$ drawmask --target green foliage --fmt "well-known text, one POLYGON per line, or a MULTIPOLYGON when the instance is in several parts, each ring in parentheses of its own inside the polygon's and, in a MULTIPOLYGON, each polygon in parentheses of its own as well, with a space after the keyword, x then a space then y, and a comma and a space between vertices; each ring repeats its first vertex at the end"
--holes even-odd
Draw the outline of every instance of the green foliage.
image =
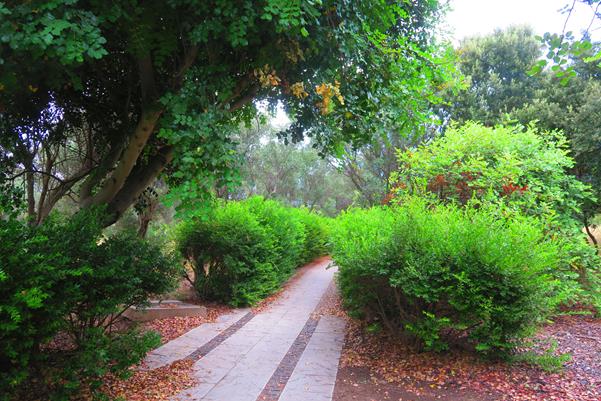
POLYGON ((87 340, 79 346, 75 352, 63 351, 56 352, 52 356, 52 365, 48 366, 45 374, 53 399, 60 400, 70 400, 84 386, 90 388, 92 392, 102 385, 102 378, 108 371, 122 378, 128 378, 132 373, 128 368, 140 362, 148 352, 161 345, 160 336, 155 332, 143 332, 133 329, 115 336, 109 336, 100 328, 94 328, 89 331, 87 340))
POLYGON ((217 205, 206 218, 182 223, 178 234, 178 246, 181 251, 192 264, 195 272, 195 286, 202 298, 227 302, 234 306, 254 304, 276 290, 293 272, 295 268, 325 251, 325 226, 320 217, 305 211, 286 208, 276 201, 266 200, 260 197, 253 197, 241 202, 226 202, 217 205))
POLYGON ((546 34, 544 38, 535 37, 530 28, 512 27, 483 37, 468 38, 457 48, 459 69, 467 76, 467 89, 446 97, 448 104, 441 106, 439 114, 447 121, 452 120, 461 123, 471 120, 491 126, 509 121, 518 121, 526 126, 535 121, 539 128, 549 131, 561 130, 569 142, 571 154, 576 163, 570 170, 579 180, 591 184, 595 193, 595 199, 585 202, 580 220, 585 225, 589 225, 599 206, 601 177, 597 154, 601 148, 599 141, 598 128, 601 124, 599 108, 601 68, 587 61, 593 54, 601 54, 599 44, 591 44, 588 39, 576 43, 583 45, 577 52, 564 48, 559 50, 558 46, 567 46, 567 37, 546 34), (547 61, 541 59, 547 51, 547 57, 557 59, 550 68, 543 68, 547 61), (540 71, 534 75, 525 73, 533 65, 540 71))
MULTIPOLYGON (((0 26, 0 35, 3 43, 8 44, 13 51, 26 52, 37 58, 55 58, 61 63, 66 65, 83 62, 85 58, 98 59, 108 54, 104 47, 106 40, 103 36, 99 26, 100 21, 90 10, 84 10, 77 6, 77 1, 57 1, 24 3, 7 5, 0 2, 0 13, 3 17, 0 26), (22 24, 17 30, 14 23, 18 19, 22 24)), ((0 65, 9 61, 0 57, 0 65)))
MULTIPOLYGON (((0 309, 0 344, 1 348, 0 357, 2 371, 0 387, 7 393, 27 377, 34 347, 43 341, 50 339, 60 327, 60 317, 51 309, 46 311, 43 307, 45 299, 49 298, 48 287, 48 279, 52 278, 53 262, 57 255, 46 255, 35 250, 49 240, 42 235, 30 231, 23 224, 12 219, 8 220, 1 219, 0 224, 0 251, 2 259, 2 279, 0 283, 1 300, 0 309)), ((2 398, 8 397, 5 393, 2 398)))
POLYGON ((546 59, 540 60, 537 64, 533 66, 529 73, 533 75, 541 73, 545 67, 551 65, 551 70, 554 76, 559 79, 562 85, 567 85, 573 78, 577 76, 577 70, 574 65, 570 61, 574 58, 581 58, 593 68, 599 70, 601 57, 601 48, 594 49, 594 45, 591 39, 592 32, 591 28, 594 22, 599 20, 601 16, 598 11, 601 4, 600 0, 577 0, 569 3, 563 6, 559 11, 566 16, 562 32, 560 34, 547 32, 542 36, 537 36, 537 38, 546 50, 546 59), (572 31, 565 31, 569 21, 574 14, 582 14, 582 9, 586 10, 588 8, 589 16, 584 15, 584 18, 589 18, 590 22, 587 28, 581 32, 581 38, 577 39, 572 31), (578 10, 580 5, 585 5, 589 7, 582 7, 578 10))
POLYGON ((484 355, 505 356, 530 334, 561 299, 557 281, 551 275, 560 263, 558 244, 546 237, 543 225, 536 219, 515 214, 508 218, 501 218, 496 207, 483 205, 478 208, 428 204, 425 200, 407 199, 402 206, 349 211, 337 218, 337 229, 332 236, 334 260, 339 267, 339 284, 345 305, 353 316, 379 323, 391 333, 413 339, 427 349, 440 351, 448 347, 450 340, 467 342, 484 355))
POLYGON ((330 245, 329 241, 330 229, 330 220, 318 214, 312 212, 304 208, 294 208, 288 210, 290 217, 299 221, 303 228, 305 234, 304 245, 300 257, 302 265, 313 260, 317 257, 325 255, 329 252, 330 245))
POLYGON ((260 195, 270 199, 274 199, 295 207, 303 206, 327 215, 334 215, 352 203, 354 190, 350 181, 331 162, 320 156, 318 150, 313 147, 311 143, 286 144, 281 139, 276 137, 277 128, 257 122, 250 128, 241 128, 237 136, 238 151, 245 158, 240 168, 241 185, 227 193, 235 199, 243 199, 249 196, 260 195))
POLYGON ((446 120, 450 119, 462 123, 472 120, 491 126, 502 122, 503 115, 530 102, 540 84, 539 79, 528 75, 527 71, 542 55, 540 44, 535 38, 531 29, 527 27, 514 26, 504 30, 497 29, 491 35, 470 37, 462 41, 456 52, 458 68, 465 77, 466 88, 454 94, 450 93, 445 99, 447 103, 440 106, 441 117, 446 120))
POLYGON ((253 197, 243 201, 248 207, 250 213, 257 217, 258 223, 266 229, 270 237, 273 238, 274 248, 273 264, 277 267, 281 280, 288 278, 299 264, 302 257, 306 235, 302 223, 297 219, 293 218, 289 210, 276 201, 266 200, 261 197, 253 197))
MULTIPOLYGON (((238 183, 236 151, 231 138, 241 123, 249 123, 258 113, 256 104, 282 105, 295 122, 283 136, 295 143, 310 135, 322 153, 333 153, 346 143, 365 144, 377 131, 427 121, 429 103, 438 101, 437 88, 453 73, 451 64, 442 62, 445 50, 433 41, 434 24, 440 16, 440 2, 433 0, 408 1, 362 0, 354 2, 262 0, 226 0, 114 1, 107 5, 105 1, 56 0, 0 3, 0 65, 0 128, 6 137, 1 138, 0 159, 10 158, 21 177, 28 170, 39 188, 61 188, 49 196, 32 192, 40 222, 75 185, 76 203, 81 206, 108 204, 106 225, 114 224, 160 174, 171 188, 170 200, 184 216, 199 213, 198 203, 208 204, 215 189, 238 183)), ((22 184, 21 180, 12 179, 10 186, 22 184)))
POLYGON ((254 303, 278 287, 278 273, 271 261, 275 258, 274 240, 258 221, 257 217, 249 212, 247 205, 240 203, 229 203, 220 208, 216 208, 205 220, 182 223, 179 235, 179 247, 193 265, 195 273, 195 287, 203 299, 227 301, 234 305, 254 303))
POLYGON ((570 80, 567 85, 558 85, 555 78, 547 76, 541 76, 542 87, 535 94, 535 99, 529 104, 520 109, 512 111, 512 118, 524 123, 536 120, 539 127, 548 130, 560 130, 565 134, 569 141, 571 153, 576 163, 572 169, 573 173, 582 181, 591 185, 595 193, 595 199, 584 204, 582 223, 588 225, 599 208, 601 181, 601 170, 597 156, 601 146, 599 131, 601 124, 601 115, 599 111, 601 92, 601 84, 599 80, 599 73, 590 72, 585 69, 586 65, 577 60, 573 60, 578 75, 570 80))
POLYGON ((0 255, 3 261, 0 285, 0 364, 2 368, 2 385, 9 393, 25 382, 29 374, 49 362, 54 367, 56 357, 62 360, 47 384, 51 392, 74 392, 83 384, 90 383, 109 370, 120 371, 128 367, 130 361, 136 362, 156 341, 146 335, 131 333, 124 337, 109 333, 115 319, 129 306, 144 304, 150 295, 165 292, 173 287, 179 268, 172 258, 163 255, 159 249, 127 233, 106 237, 102 235, 101 222, 102 210, 82 211, 62 222, 56 216, 37 228, 29 227, 13 219, 0 220, 0 255), (73 344, 73 351, 49 358, 48 352, 42 352, 43 345, 60 332, 73 344))
POLYGON ((414 194, 424 196, 441 202, 465 205, 474 200, 482 203, 495 205, 501 212, 511 214, 517 212, 541 219, 545 223, 546 231, 549 235, 562 237, 562 265, 553 275, 561 280, 566 301, 571 298, 593 302, 597 299, 600 261, 593 248, 588 246, 581 231, 581 206, 584 201, 591 199, 590 187, 567 173, 574 163, 565 149, 566 142, 563 136, 557 133, 538 132, 532 127, 525 129, 506 127, 487 128, 477 123, 469 123, 463 126, 450 128, 445 135, 413 151, 399 153, 400 169, 395 179, 397 201, 402 202, 403 197, 414 194), (577 285, 576 278, 582 283, 577 285), (582 294, 579 287, 586 291, 582 294))
POLYGON ((511 358, 512 362, 525 363, 539 367, 545 371, 551 373, 558 373, 562 371, 565 363, 567 363, 571 358, 570 354, 566 353, 557 355, 556 353, 558 346, 557 342, 553 341, 548 348, 544 349, 542 353, 530 350, 513 355, 511 358))
POLYGON ((538 132, 535 128, 503 127, 488 128, 476 123, 468 123, 463 126, 452 127, 442 136, 425 145, 399 154, 400 170, 395 176, 396 194, 401 197, 407 194, 426 194, 444 202, 453 202, 464 205, 473 198, 490 203, 502 203, 511 208, 533 216, 544 217, 550 225, 565 228, 579 227, 577 220, 582 202, 591 197, 590 188, 568 173, 574 162, 568 154, 566 139, 559 133, 538 132))

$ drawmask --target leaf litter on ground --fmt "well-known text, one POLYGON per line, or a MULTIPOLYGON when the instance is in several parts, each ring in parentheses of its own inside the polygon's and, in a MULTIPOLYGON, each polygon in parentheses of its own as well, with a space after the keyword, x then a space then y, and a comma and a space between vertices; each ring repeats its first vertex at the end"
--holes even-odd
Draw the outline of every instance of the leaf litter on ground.
POLYGON ((416 395, 416 401, 423 395, 437 399, 447 391, 463 390, 478 393, 487 399, 519 401, 601 401, 601 319, 582 315, 563 315, 556 318, 540 330, 535 339, 533 349, 523 350, 538 353, 551 343, 556 345, 555 355, 569 354, 570 358, 559 372, 548 372, 534 365, 523 362, 506 363, 486 361, 469 352, 451 351, 440 354, 428 352, 418 352, 381 332, 371 333, 359 322, 349 319, 348 330, 341 360, 341 368, 369 368, 374 383, 380 380, 398 385, 416 395))

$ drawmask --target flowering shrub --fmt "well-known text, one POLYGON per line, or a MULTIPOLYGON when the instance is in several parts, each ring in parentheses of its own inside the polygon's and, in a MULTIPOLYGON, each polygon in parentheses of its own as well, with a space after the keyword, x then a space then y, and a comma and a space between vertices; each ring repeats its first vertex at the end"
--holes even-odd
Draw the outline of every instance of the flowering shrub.
POLYGON ((601 305, 600 267, 601 261, 593 248, 588 245, 582 232, 581 211, 582 202, 591 199, 590 187, 568 173, 575 163, 568 153, 566 139, 559 133, 538 132, 533 128, 500 127, 490 128, 476 123, 469 123, 463 126, 450 128, 444 135, 414 150, 399 153, 400 170, 393 175, 395 191, 391 194, 389 203, 402 203, 406 197, 420 196, 438 203, 465 206, 470 203, 477 205, 495 205, 501 218, 508 218, 512 214, 522 214, 542 219, 547 236, 562 237, 561 246, 562 262, 552 274, 561 282, 566 298, 595 305, 601 305))
POLYGON ((451 128, 444 135, 414 150, 399 153, 400 170, 393 175, 395 190, 393 196, 399 200, 408 195, 425 195, 446 203, 452 202, 462 205, 475 198, 485 202, 502 203, 527 215, 543 217, 552 225, 563 228, 576 226, 580 229, 578 218, 582 201, 591 197, 590 188, 568 173, 574 162, 568 154, 566 139, 559 133, 538 132, 531 127, 524 130, 508 127, 489 128, 476 123, 469 123, 463 126, 451 128))

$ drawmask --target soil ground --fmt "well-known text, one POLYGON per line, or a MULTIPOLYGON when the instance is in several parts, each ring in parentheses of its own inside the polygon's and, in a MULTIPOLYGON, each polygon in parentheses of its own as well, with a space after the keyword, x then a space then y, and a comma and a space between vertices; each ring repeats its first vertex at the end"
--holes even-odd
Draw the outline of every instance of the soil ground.
POLYGON ((348 329, 334 393, 334 401, 500 401, 601 401, 601 319, 576 313, 558 316, 549 324, 541 329, 535 339, 535 345, 531 350, 535 351, 548 348, 549 344, 557 344, 556 354, 568 353, 572 356, 560 372, 550 373, 530 364, 522 363, 495 363, 483 361, 472 354, 464 352, 448 352, 443 354, 419 353, 388 338, 383 333, 368 334, 359 323, 349 319, 348 329))
POLYGON ((395 383, 389 383, 380 376, 370 373, 370 369, 366 367, 344 367, 339 370, 333 401, 447 401, 496 401, 500 397, 456 389, 433 390, 423 384, 412 392, 405 390, 403 386, 395 383))

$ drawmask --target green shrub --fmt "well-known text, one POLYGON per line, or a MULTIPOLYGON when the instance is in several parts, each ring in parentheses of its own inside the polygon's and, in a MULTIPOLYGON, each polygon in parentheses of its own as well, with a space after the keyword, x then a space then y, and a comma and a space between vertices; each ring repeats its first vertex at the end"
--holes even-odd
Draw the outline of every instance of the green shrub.
POLYGON ((271 231, 261 223, 256 215, 250 211, 248 204, 237 202, 230 202, 213 210, 206 219, 183 223, 180 227, 178 243, 182 252, 192 263, 195 273, 195 287, 202 298, 227 302, 235 306, 255 303, 275 290, 279 284, 279 275, 274 262, 276 258, 276 242, 271 231))
POLYGON ((402 202, 405 196, 421 196, 438 202, 465 205, 477 199, 481 203, 495 205, 506 213, 518 213, 543 219, 548 235, 564 237, 562 248, 562 264, 553 273, 580 302, 595 303, 601 290, 599 266, 601 262, 594 249, 588 245, 582 232, 582 203, 591 199, 591 188, 569 173, 575 163, 569 154, 565 137, 558 133, 540 132, 532 127, 524 129, 517 127, 486 127, 476 123, 468 123, 463 126, 450 128, 444 135, 414 150, 399 153, 399 171, 394 174, 396 202, 402 202))
POLYGON ((532 350, 528 350, 523 352, 517 353, 510 358, 512 362, 523 363, 536 366, 549 373, 560 373, 563 369, 565 364, 571 360, 571 355, 567 353, 557 353, 558 345, 557 341, 553 340, 546 349, 538 352, 532 350))
POLYGON ((9 393, 27 378, 34 353, 39 344, 50 339, 61 327, 61 310, 45 307, 46 300, 50 298, 54 280, 53 273, 57 255, 45 255, 38 249, 49 241, 48 238, 36 232, 20 222, 13 219, 6 220, 0 219, 0 256, 2 273, 0 277, 0 390, 0 399, 8 399, 9 393))
POLYGON ((305 237, 304 245, 301 256, 301 263, 307 263, 320 256, 328 254, 329 250, 329 236, 330 232, 329 225, 331 220, 303 208, 297 208, 295 209, 289 209, 294 218, 298 219, 303 226, 305 237))
POLYGON ((285 280, 293 273, 294 269, 300 265, 306 237, 303 225, 289 209, 277 201, 265 199, 257 196, 243 201, 249 208, 250 212, 256 216, 259 222, 269 233, 274 242, 275 248, 273 263, 278 272, 280 280, 285 280))
POLYGON ((195 286, 200 296, 205 299, 226 302, 234 306, 254 304, 275 291, 293 273, 294 269, 322 252, 325 244, 325 230, 320 218, 306 211, 300 211, 285 207, 278 202, 257 197, 238 202, 226 202, 218 205, 203 219, 180 223, 177 238, 178 246, 183 255, 190 261, 195 272, 195 286))
POLYGON ((444 135, 416 149, 399 153, 400 170, 393 175, 396 185, 396 195, 401 197, 406 194, 431 196, 444 202, 452 202, 464 205, 473 198, 492 203, 502 202, 509 207, 531 216, 543 217, 556 226, 564 228, 576 226, 579 231, 581 226, 578 222, 582 202, 592 196, 590 188, 568 172, 574 165, 574 160, 569 156, 566 138, 559 133, 539 132, 531 127, 523 130, 518 127, 486 127, 477 123, 468 123, 463 126, 450 128, 444 135))
POLYGON ((128 367, 130 362, 137 362, 150 347, 158 345, 153 336, 147 334, 111 332, 114 321, 128 306, 144 304, 150 295, 164 292, 173 288, 180 269, 174 259, 163 255, 158 248, 139 239, 135 235, 124 233, 108 237, 103 237, 101 223, 102 211, 81 211, 63 222, 53 217, 40 227, 32 228, 12 219, 0 221, 0 253, 3 274, 0 283, 0 387, 8 391, 17 391, 33 370, 53 371, 47 386, 49 390, 59 395, 75 392, 82 383, 91 384, 110 369, 117 373, 128 367), (53 354, 44 350, 44 344, 60 332, 68 337, 73 350, 53 354), (53 370, 48 366, 61 366, 53 370))
POLYGON ((333 235, 333 257, 339 268, 339 284, 345 305, 353 315, 380 324, 392 333, 405 337, 430 350, 446 350, 450 341, 467 341, 485 355, 505 355, 525 338, 560 300, 556 282, 549 273, 556 268, 560 260, 558 245, 546 239, 541 223, 536 219, 514 215, 509 219, 499 219, 497 211, 486 207, 475 208, 459 208, 453 205, 432 206, 421 200, 407 199, 404 205, 388 209, 352 210, 338 217, 337 229, 333 235))

